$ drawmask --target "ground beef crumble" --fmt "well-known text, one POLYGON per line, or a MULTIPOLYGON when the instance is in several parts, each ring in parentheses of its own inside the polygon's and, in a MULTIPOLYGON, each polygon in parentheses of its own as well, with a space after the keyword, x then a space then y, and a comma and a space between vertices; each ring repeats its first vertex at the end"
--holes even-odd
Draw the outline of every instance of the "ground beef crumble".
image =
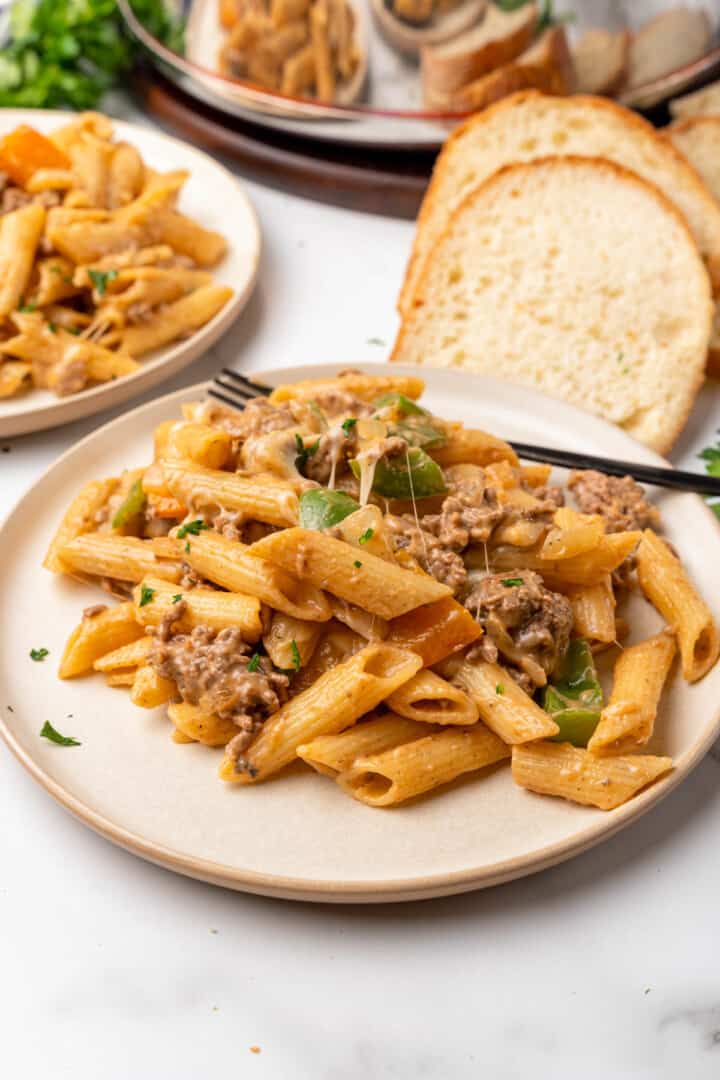
POLYGON ((278 710, 287 698, 288 676, 275 671, 267 656, 253 661, 253 670, 247 670, 253 658, 253 647, 247 644, 237 628, 226 628, 218 631, 206 626, 195 627, 189 634, 172 632, 185 610, 185 601, 180 600, 165 617, 155 633, 148 661, 161 676, 174 682, 182 700, 235 723, 240 731, 228 745, 228 752, 240 770, 246 766, 241 756, 269 716, 278 710))
POLYGON ((588 514, 599 514, 605 519, 608 532, 615 532, 656 528, 660 522, 659 510, 646 500, 644 489, 630 476, 614 477, 592 470, 571 472, 568 482, 581 512, 588 514))
POLYGON ((471 652, 475 656, 494 663, 499 657, 520 671, 519 683, 529 692, 546 683, 548 676, 556 670, 567 650, 573 622, 572 608, 566 597, 546 589, 539 574, 527 570, 518 570, 482 577, 473 587, 465 599, 465 606, 475 617, 485 631, 484 636, 471 652))
POLYGON ((443 544, 439 538, 417 525, 411 516, 385 515, 384 523, 394 550, 405 550, 428 573, 441 583, 446 585, 456 593, 463 588, 467 580, 467 572, 461 556, 443 544))

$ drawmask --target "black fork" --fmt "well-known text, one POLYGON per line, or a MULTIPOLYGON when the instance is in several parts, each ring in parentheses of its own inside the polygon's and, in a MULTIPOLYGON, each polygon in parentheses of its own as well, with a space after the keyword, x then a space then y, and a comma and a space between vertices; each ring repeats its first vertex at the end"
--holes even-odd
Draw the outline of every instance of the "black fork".
MULTIPOLYGON (((697 473, 661 467, 643 465, 635 462, 619 460, 511 441, 510 444, 519 456, 526 460, 549 464, 559 467, 584 470, 593 469, 609 475, 619 477, 630 476, 643 484, 713 496, 720 496, 720 478, 710 477, 697 473)), ((241 411, 253 398, 270 396, 272 388, 252 380, 238 372, 225 368, 213 380, 207 394, 226 405, 241 411)))

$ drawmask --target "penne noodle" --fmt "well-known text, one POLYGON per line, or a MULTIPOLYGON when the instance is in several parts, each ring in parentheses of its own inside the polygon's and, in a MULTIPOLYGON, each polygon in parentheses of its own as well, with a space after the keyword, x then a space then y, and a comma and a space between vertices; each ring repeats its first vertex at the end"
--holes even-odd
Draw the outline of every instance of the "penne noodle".
POLYGON ((479 720, 479 709, 475 702, 460 688, 451 684, 434 672, 424 669, 393 693, 387 700, 388 707, 400 715, 417 721, 441 725, 473 725, 479 720))
POLYGON ((452 681, 461 687, 474 702, 484 723, 505 742, 513 745, 551 737, 559 733, 558 725, 517 684, 509 673, 499 665, 482 661, 472 662, 465 660, 453 672, 452 681))
POLYGON ((132 687, 135 680, 135 671, 131 670, 124 671, 120 670, 116 670, 105 675, 105 682, 108 687, 132 687))
POLYGON ((622 754, 636 749, 648 742, 652 735, 659 702, 676 650, 676 641, 672 632, 665 630, 659 634, 624 650, 615 665, 612 691, 609 701, 602 711, 599 723, 588 744, 588 749, 595 754, 622 754))
POLYGON ((62 656, 58 676, 63 679, 76 677, 92 671, 96 661, 107 654, 144 636, 143 630, 136 620, 133 605, 129 603, 123 603, 88 617, 84 616, 81 622, 70 635, 62 656))
POLYGON ((60 549, 59 557, 64 567, 71 571, 114 580, 137 583, 149 575, 171 582, 179 581, 181 574, 180 563, 159 560, 153 550, 152 541, 118 534, 97 532, 78 536, 60 549))
POLYGON ((12 397, 30 388, 32 381, 32 365, 23 361, 5 360, 0 356, 0 400, 12 397))
POLYGON ((114 477, 103 480, 92 481, 84 485, 67 510, 50 544, 43 563, 44 568, 56 573, 69 572, 60 559, 60 551, 70 542, 81 535, 89 532, 97 527, 97 516, 119 484, 119 478, 114 477))
POLYGON ((299 670, 305 667, 310 661, 323 631, 322 624, 299 619, 278 611, 273 614, 268 631, 263 636, 263 644, 274 666, 287 671, 299 670))
POLYGON ((141 708, 152 709, 171 701, 177 693, 175 685, 172 681, 162 677, 148 664, 144 664, 138 667, 134 675, 130 697, 133 704, 141 708))
POLYGON ((418 738, 425 738, 429 732, 426 724, 407 719, 391 712, 380 715, 371 715, 339 734, 319 736, 311 742, 298 747, 298 756, 319 773, 335 778, 350 767, 358 757, 379 753, 418 738))
POLYGON ((0 217, 0 320, 4 319, 22 303, 22 298, 28 285, 36 251, 41 238, 45 222, 45 209, 35 202, 0 217))
POLYGON ((361 716, 370 711, 416 673, 421 665, 420 659, 413 653, 380 643, 371 643, 318 678, 311 686, 289 701, 267 721, 245 756, 236 763, 230 756, 226 757, 220 771, 221 778, 230 782, 245 783, 262 780, 286 766, 297 756, 297 748, 322 735, 335 734, 350 726, 361 716))
POLYGON ((561 507, 553 514, 554 526, 548 533, 540 550, 540 558, 550 560, 563 560, 582 555, 595 549, 600 543, 605 531, 603 519, 598 515, 585 515, 566 507, 561 507))
POLYGON ((684 678, 691 682, 701 679, 715 663, 720 652, 720 636, 718 628, 708 607, 698 594, 681 564, 662 539, 650 530, 644 530, 637 554, 637 570, 640 587, 647 598, 666 620, 677 636, 684 678))
POLYGON ((183 552, 180 541, 177 542, 178 557, 183 559, 204 578, 231 591, 255 596, 278 611, 300 620, 325 623, 332 615, 331 606, 325 594, 310 583, 296 578, 271 562, 255 555, 253 548, 210 531, 203 531, 191 539, 189 552, 183 552))
POLYGON ((413 651, 420 655, 425 666, 431 666, 446 658, 450 654, 472 643, 482 636, 482 630, 476 621, 464 607, 451 597, 447 597, 433 603, 424 605, 390 621, 387 638, 388 642, 413 651))
POLYGON ((168 305, 149 322, 128 327, 122 332, 121 347, 133 357, 140 356, 171 343, 181 337, 188 336, 203 326, 213 318, 232 297, 233 290, 225 286, 210 284, 201 287, 168 305))
POLYGON ((586 750, 577 748, 568 743, 537 742, 532 744, 512 747, 512 773, 515 783, 534 792, 561 797, 580 804, 594 806, 604 810, 611 810, 621 805, 642 789, 672 769, 672 758, 646 755, 632 755, 600 758, 586 750))
POLYGON ((366 401, 371 402, 389 393, 400 393, 412 400, 419 398, 424 390, 425 385, 423 380, 414 376, 396 375, 371 376, 358 371, 350 371, 333 378, 308 379, 281 385, 275 388, 270 395, 270 401, 277 404, 293 400, 304 401, 311 401, 330 391, 343 391, 366 401))
POLYGON ((382 752, 357 758, 351 767, 339 775, 337 782, 346 793, 370 806, 381 807, 391 806, 426 793, 469 772, 473 772, 508 758, 511 752, 503 741, 480 723, 467 730, 444 730, 382 752))
POLYGON ((300 528, 290 528, 270 535, 252 545, 251 551, 340 598, 356 604, 373 614, 389 619, 450 594, 450 590, 430 577, 395 566, 376 556, 364 553, 357 559, 358 552, 347 544, 324 533, 300 528))
POLYGON ((299 694, 309 687, 325 672, 352 656, 366 646, 367 640, 334 620, 322 628, 322 635, 308 663, 304 665, 293 679, 293 695, 299 694))
POLYGON ((128 644, 115 649, 101 656, 95 661, 93 666, 96 671, 103 672, 111 672, 118 669, 136 668, 144 665, 147 661, 152 641, 150 635, 136 639, 128 644))
POLYGON ((149 226, 149 233, 153 242, 168 245, 180 255, 192 258, 197 265, 207 267, 216 265, 226 253, 227 243, 221 234, 204 228, 188 217, 168 208, 160 208, 152 216, 149 226))
POLYGON ((507 462, 512 465, 518 465, 518 458, 513 449, 504 440, 483 431, 453 426, 449 426, 447 440, 443 446, 430 450, 431 456, 443 467, 467 463, 483 466, 498 462, 507 462))
POLYGON ((241 511, 248 519, 282 527, 296 525, 299 515, 297 494, 289 482, 265 475, 247 476, 202 468, 198 466, 187 467, 171 462, 163 462, 162 470, 169 492, 189 507, 221 507, 227 510, 241 511))
POLYGON ((572 587, 567 590, 567 597, 572 607, 574 630, 577 636, 584 638, 593 645, 609 644, 616 640, 617 634, 615 616, 616 603, 610 574, 604 574, 596 584, 572 587))
POLYGON ((206 626, 218 630, 228 627, 238 627, 247 641, 254 642, 260 638, 262 631, 259 600, 254 597, 202 588, 195 588, 179 591, 177 586, 155 577, 147 577, 132 591, 137 621, 144 627, 154 627, 159 625, 164 617, 173 611, 174 606, 181 599, 185 602, 174 625, 182 632, 188 631, 197 626, 206 626))
POLYGON ((196 706, 185 703, 174 703, 168 706, 168 716, 175 725, 176 729, 183 737, 174 741, 193 742, 198 742, 211 747, 223 747, 239 732, 237 727, 230 719, 223 719, 213 714, 204 713, 201 709, 196 706))
POLYGON ((168 421, 156 427, 154 439, 154 456, 157 461, 165 458, 175 461, 187 461, 205 468, 220 470, 228 464, 232 454, 232 439, 229 434, 207 424, 179 421, 168 421))
MULTIPOLYGON (((593 550, 573 557, 559 560, 544 559, 539 552, 524 551, 520 553, 512 547, 499 547, 490 551, 490 560, 493 571, 524 569, 534 570, 541 574, 550 587, 593 584, 599 577, 616 569, 636 548, 643 534, 632 532, 606 534, 593 550)), ((475 547, 468 550, 466 557, 467 565, 471 568, 486 569, 486 553, 483 547, 475 547)))

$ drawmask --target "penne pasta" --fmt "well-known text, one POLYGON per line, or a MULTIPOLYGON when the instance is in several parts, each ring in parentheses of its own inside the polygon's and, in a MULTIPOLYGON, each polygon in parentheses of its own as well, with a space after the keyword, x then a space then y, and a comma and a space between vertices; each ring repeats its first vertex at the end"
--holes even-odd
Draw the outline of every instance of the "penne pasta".
POLYGON ((164 479, 170 492, 189 507, 222 507, 228 510, 241 511, 248 519, 282 527, 296 525, 298 518, 298 500, 296 492, 289 482, 265 475, 246 476, 198 467, 186 467, 170 462, 164 462, 162 468, 164 479))
POLYGON ((400 715, 417 721, 441 725, 473 725, 479 720, 479 710, 476 704, 464 691, 448 682, 436 673, 424 668, 410 680, 393 693, 387 700, 388 706, 400 715))
POLYGON ((133 704, 141 708, 152 709, 171 701, 176 694, 176 689, 173 682, 160 676, 150 664, 144 664, 138 667, 134 675, 130 697, 133 704))
POLYGON ((431 456, 443 467, 451 466, 462 463, 471 463, 482 467, 497 462, 507 462, 512 465, 518 465, 518 459, 513 449, 503 440, 483 431, 458 427, 450 427, 445 444, 431 450, 431 456))
POLYGON ((152 642, 151 636, 144 636, 100 656, 94 663, 94 669, 103 673, 123 669, 136 668, 146 664, 152 642))
POLYGON ((45 222, 45 211, 42 206, 36 203, 32 203, 0 218, 0 319, 4 319, 22 303, 22 298, 28 285, 36 251, 41 238, 45 222))
POLYGON ((107 608, 94 615, 85 617, 71 634, 65 647, 59 669, 59 677, 63 679, 72 678, 92 671, 95 663, 101 657, 144 636, 143 628, 136 621, 132 603, 123 603, 111 608, 107 608))
POLYGON ((308 665, 323 631, 322 624, 296 618, 277 610, 273 615, 269 628, 263 637, 263 643, 267 653, 275 667, 283 670, 298 671, 308 665))
POLYGON ((270 402, 281 403, 294 400, 301 401, 312 401, 329 392, 341 391, 355 396, 365 401, 372 402, 389 393, 400 393, 412 400, 419 398, 425 388, 423 380, 414 376, 398 375, 386 375, 374 376, 358 371, 349 371, 332 378, 308 379, 278 386, 270 393, 270 402))
POLYGON ((114 477, 103 480, 92 481, 86 484, 75 498, 66 512, 50 544, 43 563, 45 568, 56 573, 68 572, 60 559, 60 552, 66 545, 79 536, 92 531, 97 526, 97 516, 119 484, 119 478, 114 477))
POLYGON ((170 562, 156 557, 151 541, 117 534, 97 532, 78 536, 62 547, 59 552, 60 561, 67 570, 113 580, 137 583, 149 575, 171 582, 179 581, 181 574, 179 562, 170 562))
POLYGON ((30 388, 32 381, 32 365, 22 361, 4 360, 0 356, 0 400, 12 397, 30 388))
POLYGON ((351 767, 340 774, 337 781, 343 790, 354 798, 371 806, 384 807, 395 805, 428 792, 469 772, 474 772, 508 758, 511 752, 506 744, 481 723, 467 730, 443 730, 386 751, 357 758, 351 767))
POLYGON ((596 584, 568 588, 566 595, 572 606, 574 629, 576 634, 594 645, 606 645, 616 640, 617 634, 615 616, 616 603, 610 575, 605 573, 596 584))
POLYGON ((600 758, 586 750, 577 748, 568 743, 538 742, 512 748, 512 775, 516 784, 534 792, 561 797, 580 804, 594 806, 604 810, 611 810, 621 805, 641 790, 672 769, 672 758, 646 755, 632 755, 600 758))
POLYGON ((184 336, 188 336, 210 321, 232 297, 233 290, 225 286, 211 284, 200 287, 188 295, 169 304, 150 322, 127 327, 123 332, 121 338, 121 347, 133 357, 146 354, 184 336))
POLYGON ((168 708, 168 715, 183 738, 174 741, 193 742, 198 742, 211 747, 218 747, 225 746, 238 732, 236 725, 230 719, 223 719, 215 715, 205 713, 196 706, 184 703, 173 703, 168 708))
POLYGON ((463 689, 478 707, 480 719, 505 742, 513 745, 551 737, 559 733, 558 725, 517 684, 509 673, 499 665, 482 661, 472 662, 465 660, 453 671, 452 681, 463 689))
POLYGON ((607 705, 603 708, 598 726, 588 744, 588 749, 595 754, 620 754, 637 749, 647 743, 652 736, 659 702, 676 650, 676 641, 673 633, 666 630, 659 634, 624 650, 615 665, 612 692, 607 705))
POLYGON ((320 676, 311 686, 289 701, 268 720, 244 757, 236 761, 227 755, 221 766, 220 777, 235 784, 262 780, 286 766, 297 756, 297 748, 322 735, 335 734, 350 726, 361 716, 370 711, 416 673, 421 665, 420 659, 413 653, 379 643, 372 643, 320 676))
POLYGON ((339 734, 320 736, 298 747, 298 756, 319 773, 335 778, 350 767, 358 757, 379 753, 428 735, 428 728, 426 724, 414 721, 390 712, 380 715, 371 715, 339 734))
MULTIPOLYGON (((600 576, 613 572, 636 549, 642 535, 639 531, 605 534, 594 549, 576 556, 559 560, 544 559, 539 552, 524 551, 521 559, 522 567, 539 572, 550 586, 579 585, 594 584, 600 576)), ((518 555, 514 548, 507 546, 493 549, 489 556, 494 571, 511 570, 518 568, 518 555)), ((468 551, 467 561, 469 566, 485 569, 486 553, 481 547, 468 551)))
POLYGON ((255 555, 252 547, 205 530, 192 538, 189 551, 183 553, 178 541, 178 556, 182 558, 204 578, 229 590, 255 596, 278 611, 300 620, 315 622, 326 622, 332 615, 331 607, 325 594, 309 582, 300 580, 269 561, 255 555))
POLYGON ((676 633, 681 657, 683 677, 692 682, 702 678, 715 663, 720 652, 720 636, 718 628, 708 607, 698 594, 681 564, 662 539, 650 530, 644 530, 637 554, 637 574, 642 591, 676 633))
POLYGON ((156 461, 165 458, 176 461, 187 461, 205 468, 220 470, 229 463, 232 453, 232 439, 229 434, 207 424, 177 421, 168 421, 158 426, 155 432, 154 447, 156 461))
POLYGON ((548 533, 540 550, 540 558, 550 560, 563 560, 576 557, 592 551, 599 545, 605 533, 604 520, 598 515, 585 515, 566 507, 561 507, 553 514, 554 526, 548 533))
POLYGON ((363 553, 361 560, 356 557, 356 552, 347 544, 323 533, 301 528, 293 528, 272 534, 252 545, 251 551, 310 581, 315 586, 384 618, 391 619, 412 609, 449 595, 450 589, 426 575, 414 573, 391 564, 376 556, 363 553))
POLYGON ((166 244, 179 254, 193 259, 199 266, 208 267, 216 265, 226 253, 227 244, 224 238, 218 233, 204 228, 188 217, 168 208, 163 208, 156 211, 151 220, 149 227, 149 234, 153 243, 166 244))
POLYGON ((185 632, 197 626, 207 626, 214 629, 236 627, 240 629, 247 641, 253 642, 258 640, 262 632, 259 601, 253 597, 232 593, 225 593, 203 588, 194 588, 178 592, 177 586, 155 577, 147 577, 132 591, 137 621, 144 627, 155 627, 182 601, 175 624, 180 631, 185 632))

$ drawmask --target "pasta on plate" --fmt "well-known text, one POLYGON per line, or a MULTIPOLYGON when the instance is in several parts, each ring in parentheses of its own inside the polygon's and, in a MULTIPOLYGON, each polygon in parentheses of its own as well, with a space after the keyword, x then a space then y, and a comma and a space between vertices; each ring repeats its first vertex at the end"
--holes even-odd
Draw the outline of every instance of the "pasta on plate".
POLYGON ((130 374, 139 368, 139 358, 194 333, 212 319, 230 299, 233 290, 214 283, 209 270, 222 260, 227 247, 224 238, 177 211, 177 200, 188 175, 187 171, 157 172, 130 143, 114 140, 112 121, 99 113, 85 113, 46 136, 24 124, 0 139, 0 399, 13 397, 34 388, 45 388, 62 397, 130 374))
POLYGON ((367 806, 388 807, 421 796, 470 772, 481 777, 508 762, 518 786, 610 811, 673 768, 671 758, 646 751, 668 679, 700 680, 716 662, 720 648, 718 628, 674 551, 659 535, 659 513, 632 479, 578 471, 563 488, 551 483, 550 466, 521 464, 507 442, 433 415, 418 403, 424 383, 412 376, 369 376, 351 370, 331 379, 283 385, 237 412, 208 401, 183 405, 183 417, 155 429, 154 458, 147 466, 86 484, 66 512, 45 556, 47 569, 101 585, 120 602, 89 607, 67 642, 59 673, 64 680, 97 672, 142 708, 166 706, 175 742, 225 748, 218 774, 228 784, 253 785, 300 761, 367 806), (616 609, 630 589, 642 594, 667 624, 658 633, 622 648, 625 629, 616 609), (595 665, 603 651, 614 659, 613 686, 606 699, 595 665))

